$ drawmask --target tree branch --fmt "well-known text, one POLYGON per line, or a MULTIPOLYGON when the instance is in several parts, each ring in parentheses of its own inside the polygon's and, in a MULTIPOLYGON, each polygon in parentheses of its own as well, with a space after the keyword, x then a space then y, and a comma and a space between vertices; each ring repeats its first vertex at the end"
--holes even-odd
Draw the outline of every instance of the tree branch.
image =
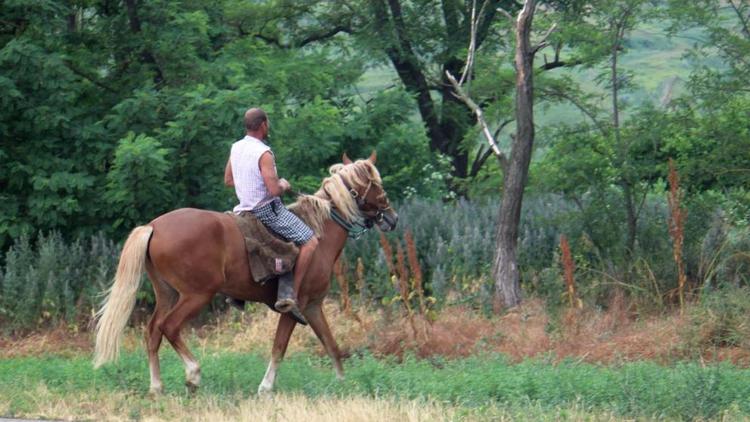
POLYGON ((571 67, 576 66, 583 63, 583 61, 579 59, 574 60, 570 61, 563 61, 558 59, 551 62, 547 62, 545 56, 545 63, 538 68, 545 71, 551 70, 562 67, 571 67))
MULTIPOLYGON (((297 42, 293 42, 288 44, 281 43, 279 39, 258 33, 253 34, 252 36, 276 47, 284 50, 303 47, 309 44, 329 39, 342 32, 347 33, 352 33, 350 26, 339 25, 329 30, 324 32, 309 35, 305 38, 297 42)), ((240 28, 240 34, 244 35, 242 30, 240 28)))
MULTIPOLYGON (((477 152, 477 157, 473 163, 472 168, 468 176, 472 178, 476 176, 483 166, 488 157, 492 154, 493 150, 489 147, 485 149, 480 147, 480 151, 477 152)), ((495 131, 493 135, 493 139, 497 139, 500 133, 509 123, 513 122, 513 119, 509 119, 501 123, 501 124, 495 131)), ((507 158, 503 155, 497 157, 500 163, 503 173, 507 167, 507 158)))
POLYGON ((557 28, 557 23, 553 23, 550 28, 546 31, 542 37, 542 38, 538 44, 532 48, 532 50, 531 54, 536 54, 536 52, 544 48, 549 45, 548 44, 547 40, 553 31, 554 32, 557 28))
POLYGON ((68 69, 75 74, 91 82, 95 85, 100 87, 111 93, 116 93, 117 91, 111 87, 100 81, 95 77, 76 67, 73 63, 68 60, 64 60, 63 62, 68 69))
POLYGON ((507 17, 512 24, 515 24, 515 19, 509 12, 504 9, 500 7, 499 6, 496 10, 502 14, 507 17))
POLYGON ((743 29, 743 31, 746 37, 750 38, 750 30, 748 26, 748 19, 743 16, 741 11, 738 6, 734 4, 734 0, 728 0, 728 2, 731 6, 735 12, 739 19, 742 25, 743 29))
POLYGON ((593 112, 586 107, 574 97, 562 91, 543 90, 544 93, 551 96, 561 98, 566 100, 570 102, 577 108, 587 116, 602 134, 602 135, 606 136, 610 133, 596 117, 593 112))
POLYGON ((311 43, 320 41, 328 39, 333 37, 342 32, 345 33, 350 34, 353 32, 349 26, 341 25, 337 25, 337 26, 328 31, 316 34, 309 35, 309 36, 298 43, 297 47, 303 47, 311 43))
POLYGON ((472 111, 476 116, 479 123, 482 128, 482 131, 489 144, 492 151, 501 161, 506 159, 505 158, 504 154, 500 151, 492 134, 491 134, 483 115, 483 111, 481 109, 472 99, 467 96, 453 75, 448 71, 446 71, 446 75, 454 89, 454 95, 465 103, 472 111))

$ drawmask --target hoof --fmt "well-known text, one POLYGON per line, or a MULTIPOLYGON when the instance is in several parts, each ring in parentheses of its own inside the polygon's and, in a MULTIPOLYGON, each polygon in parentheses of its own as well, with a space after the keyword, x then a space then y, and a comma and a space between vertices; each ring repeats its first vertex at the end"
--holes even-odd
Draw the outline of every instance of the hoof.
POLYGON ((196 384, 189 382, 187 382, 185 383, 188 393, 192 396, 196 394, 199 388, 200 387, 196 384))
POLYGON ((153 398, 155 398, 159 397, 163 394, 163 390, 161 386, 157 387, 151 387, 149 390, 149 396, 153 398))
POLYGON ((266 386, 262 384, 258 387, 258 389, 257 393, 259 397, 270 397, 274 394, 273 393, 272 387, 266 386))

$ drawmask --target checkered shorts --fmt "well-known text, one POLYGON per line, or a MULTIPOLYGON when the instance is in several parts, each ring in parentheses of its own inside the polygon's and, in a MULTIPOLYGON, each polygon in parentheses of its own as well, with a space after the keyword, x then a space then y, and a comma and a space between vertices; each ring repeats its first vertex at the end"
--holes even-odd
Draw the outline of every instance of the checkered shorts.
POLYGON ((272 202, 253 209, 252 212, 268 229, 287 241, 293 242, 297 245, 302 245, 308 242, 314 236, 314 232, 298 217, 286 208, 279 198, 275 198, 272 202))

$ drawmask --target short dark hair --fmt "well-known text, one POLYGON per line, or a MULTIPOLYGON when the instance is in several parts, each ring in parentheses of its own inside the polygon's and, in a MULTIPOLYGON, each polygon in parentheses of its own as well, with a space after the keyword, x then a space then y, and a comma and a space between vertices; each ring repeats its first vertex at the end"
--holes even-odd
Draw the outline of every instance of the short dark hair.
POLYGON ((266 115, 265 111, 259 108, 252 108, 247 110, 244 116, 244 122, 246 130, 250 131, 254 131, 259 129, 262 124, 268 120, 267 113, 266 115))

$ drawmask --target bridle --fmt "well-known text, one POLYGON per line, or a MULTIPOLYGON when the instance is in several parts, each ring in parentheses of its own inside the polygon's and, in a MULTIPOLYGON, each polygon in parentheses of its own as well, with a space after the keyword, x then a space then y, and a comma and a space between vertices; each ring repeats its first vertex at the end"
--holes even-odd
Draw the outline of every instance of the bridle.
POLYGON ((353 239, 358 239, 367 231, 373 227, 375 223, 380 224, 385 218, 385 212, 391 209, 390 203, 385 207, 378 206, 377 210, 373 216, 364 215, 362 212, 364 207, 368 205, 375 205, 368 202, 367 197, 373 185, 380 187, 382 191, 382 185, 368 178, 368 184, 363 194, 359 194, 357 190, 349 185, 345 178, 338 175, 344 186, 355 201, 359 210, 363 217, 362 221, 354 221, 350 222, 345 220, 335 209, 331 209, 331 216, 334 221, 347 231, 349 237, 353 239))

